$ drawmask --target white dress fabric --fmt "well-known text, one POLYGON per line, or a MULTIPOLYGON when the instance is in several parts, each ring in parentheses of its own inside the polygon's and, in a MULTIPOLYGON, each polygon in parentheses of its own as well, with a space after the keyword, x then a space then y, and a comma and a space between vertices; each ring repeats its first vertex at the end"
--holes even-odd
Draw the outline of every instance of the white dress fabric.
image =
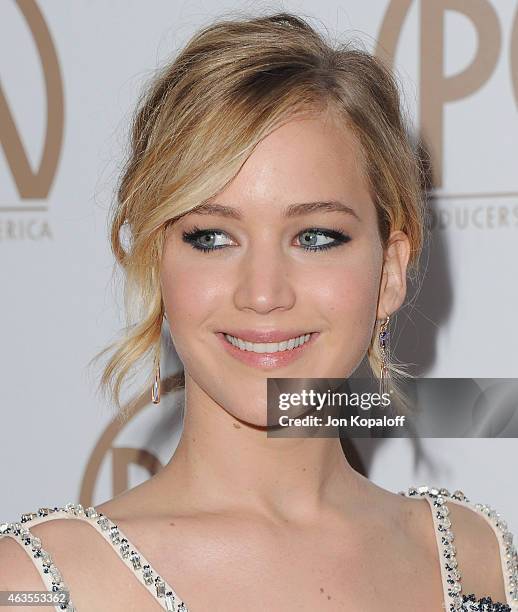
MULTIPOLYGON (((518 612, 518 557, 512 534, 500 514, 488 505, 471 503, 460 490, 450 494, 447 489, 424 486, 410 488, 399 493, 410 498, 425 498, 430 503, 441 568, 441 576, 443 588, 443 609, 452 612, 518 612), (453 530, 449 515, 449 504, 459 504, 483 516, 492 528, 499 543, 501 565, 506 595, 506 602, 493 602, 490 597, 475 598, 473 594, 462 593, 461 570, 457 564, 453 530)), ((24 550, 39 572, 48 591, 65 593, 66 602, 55 606, 55 611, 82 612, 74 606, 73 597, 52 559, 51 553, 43 548, 40 539, 31 533, 31 527, 50 520, 65 518, 86 521, 112 546, 123 563, 129 567, 135 577, 146 587, 150 594, 165 610, 173 612, 188 612, 188 605, 177 595, 172 586, 159 575, 144 556, 109 518, 92 507, 86 509, 80 504, 67 503, 64 507, 39 508, 37 512, 23 514, 19 522, 0 524, 0 538, 9 537, 15 540, 24 550)))

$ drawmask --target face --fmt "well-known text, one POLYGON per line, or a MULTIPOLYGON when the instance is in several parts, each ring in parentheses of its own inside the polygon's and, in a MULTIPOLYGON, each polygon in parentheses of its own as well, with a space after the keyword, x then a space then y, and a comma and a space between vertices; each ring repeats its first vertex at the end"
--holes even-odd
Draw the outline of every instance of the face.
POLYGON ((392 248, 392 276, 384 265, 385 256, 377 229, 376 212, 359 159, 358 146, 351 133, 328 116, 292 119, 263 139, 225 190, 207 203, 218 207, 187 214, 168 227, 163 251, 161 281, 166 314, 176 352, 184 364, 186 383, 200 388, 217 409, 224 409, 241 420, 256 425, 266 425, 266 377, 305 378, 343 378, 351 375, 366 354, 377 318, 390 314, 404 299, 404 272, 407 250, 392 248), (324 202, 328 205, 299 206, 303 204, 324 202))

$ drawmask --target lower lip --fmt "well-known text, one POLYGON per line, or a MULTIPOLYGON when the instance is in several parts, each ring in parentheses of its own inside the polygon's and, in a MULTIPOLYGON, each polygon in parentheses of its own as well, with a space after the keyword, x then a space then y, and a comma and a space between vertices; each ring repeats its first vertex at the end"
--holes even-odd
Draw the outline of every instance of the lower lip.
POLYGON ((294 361, 303 355, 312 345, 320 334, 320 332, 313 332, 309 340, 295 349, 276 352, 257 353, 252 351, 245 351, 236 347, 227 340, 223 332, 218 332, 217 334, 225 349, 232 356, 238 359, 245 364, 261 368, 272 369, 286 365, 294 361))

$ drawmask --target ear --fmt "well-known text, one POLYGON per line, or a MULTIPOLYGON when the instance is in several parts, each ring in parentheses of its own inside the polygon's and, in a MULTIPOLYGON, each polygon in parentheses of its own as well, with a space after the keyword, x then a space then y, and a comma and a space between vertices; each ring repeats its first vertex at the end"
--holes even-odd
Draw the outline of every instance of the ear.
POLYGON ((391 233, 385 251, 382 271, 378 304, 377 319, 382 320, 393 313, 398 310, 403 303, 406 295, 406 282, 407 266, 410 254, 410 243, 407 235, 403 231, 399 230, 391 233))

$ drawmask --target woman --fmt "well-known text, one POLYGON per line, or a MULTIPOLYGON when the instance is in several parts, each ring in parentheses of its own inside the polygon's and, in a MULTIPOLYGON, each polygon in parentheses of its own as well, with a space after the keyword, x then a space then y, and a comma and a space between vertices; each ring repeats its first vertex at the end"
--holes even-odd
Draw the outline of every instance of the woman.
POLYGON ((462 493, 423 487, 401 495, 380 488, 354 470, 346 460, 338 438, 266 438, 266 377, 350 377, 366 354, 373 371, 385 383, 400 371, 387 358, 379 335, 405 300, 407 272, 416 270, 424 235, 419 169, 402 122, 397 89, 390 74, 369 54, 343 46, 333 48, 301 18, 282 13, 249 20, 222 20, 199 32, 156 79, 142 100, 133 125, 131 155, 122 178, 112 222, 112 246, 127 278, 127 303, 133 307, 133 322, 107 365, 102 381, 118 403, 121 384, 137 359, 151 353, 155 359, 153 401, 160 401, 160 329, 165 316, 185 373, 184 433, 170 462, 151 479, 94 508, 70 505, 25 516, 23 522, 2 526, 0 586, 9 590, 40 589, 43 584, 70 589, 69 609, 90 610, 290 611, 357 611, 518 610, 516 552, 502 519, 486 506, 474 506, 462 493), (129 244, 122 248, 121 228, 128 229, 129 244))

